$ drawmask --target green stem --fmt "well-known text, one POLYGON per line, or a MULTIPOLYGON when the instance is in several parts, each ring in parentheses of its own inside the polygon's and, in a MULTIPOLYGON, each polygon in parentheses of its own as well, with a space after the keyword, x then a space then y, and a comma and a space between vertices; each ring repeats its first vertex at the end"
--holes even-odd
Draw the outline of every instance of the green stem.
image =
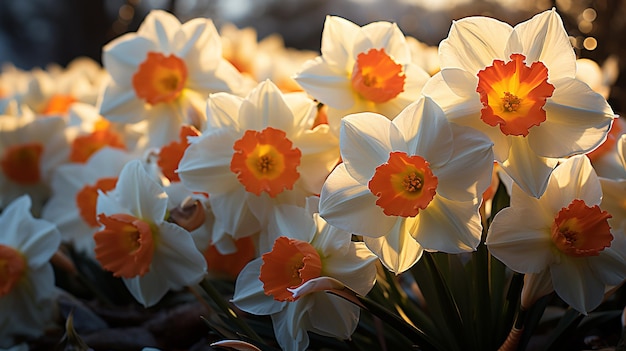
POLYGON ((259 344, 265 345, 265 343, 261 337, 243 320, 238 316, 235 312, 225 301, 223 297, 210 283, 207 279, 203 279, 200 283, 200 287, 204 290, 211 299, 228 317, 231 320, 243 331, 246 336, 255 341, 261 343, 259 344))

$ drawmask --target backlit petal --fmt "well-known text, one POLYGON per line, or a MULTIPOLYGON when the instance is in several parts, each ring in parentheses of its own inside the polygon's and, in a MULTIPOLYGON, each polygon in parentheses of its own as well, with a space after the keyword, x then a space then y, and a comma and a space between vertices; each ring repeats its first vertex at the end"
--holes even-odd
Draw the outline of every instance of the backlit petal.
POLYGON ((506 172, 524 191, 530 195, 538 198, 543 194, 546 188, 550 174, 557 164, 557 159, 546 158, 538 156, 531 150, 526 140, 522 137, 508 137, 511 141, 511 147, 507 159, 500 163, 502 167, 506 172))
POLYGON ((305 63, 300 71, 295 77, 296 82, 304 89, 315 98, 321 102, 331 107, 343 110, 347 109, 354 105, 356 96, 352 90, 350 77, 345 71, 330 64, 320 57, 305 63))
POLYGON ((439 48, 439 55, 442 69, 451 67, 460 68, 474 74, 485 67, 490 65, 494 59, 505 59, 504 50, 508 39, 508 35, 512 32, 512 27, 506 23, 487 17, 467 17, 453 22, 447 38, 442 41, 439 48))
POLYGON ((391 229, 396 221, 396 217, 384 215, 381 208, 375 205, 376 198, 367 187, 354 180, 348 173, 345 168, 345 164, 340 164, 331 174, 323 186, 320 196, 320 215, 330 224, 336 227, 349 232, 374 237, 378 237, 386 235, 391 229))
POLYGON ((263 288, 263 283, 259 278, 260 268, 263 262, 261 258, 257 258, 246 265, 237 278, 234 295, 231 301, 239 308, 249 313, 257 315, 267 315, 276 313, 283 309, 289 303, 284 301, 276 301, 270 296, 265 295, 263 288))
POLYGON ((521 208, 517 206, 513 208, 505 208, 497 214, 490 226, 486 243, 491 254, 500 260, 513 270, 523 273, 538 273, 549 266, 554 260, 551 249, 552 241, 549 232, 549 227, 542 228, 540 220, 536 222, 530 219, 536 219, 531 207, 521 208))
POLYGON ((552 98, 547 101, 545 107, 547 114, 547 120, 538 127, 534 127, 528 137, 528 142, 536 154, 546 157, 565 157, 580 153, 585 153, 593 149, 605 140, 612 121, 614 117, 613 111, 604 98, 600 95, 594 92, 584 83, 574 79, 564 78, 554 83, 556 87, 552 98))
MULTIPOLYGON (((388 119, 381 115, 373 113, 359 113, 346 116, 342 121, 342 127, 340 133, 340 145, 342 158, 348 172, 358 181, 363 184, 369 181, 374 173, 375 168, 387 161, 390 152, 394 150, 394 145, 401 145, 402 137, 396 126, 391 123, 388 119)), ((406 152, 407 150, 399 150, 406 152)))
POLYGON ((391 231, 385 236, 375 238, 365 237, 363 239, 368 248, 377 255, 385 267, 397 274, 404 272, 414 265, 420 258, 424 250, 422 246, 410 235, 407 226, 413 219, 405 219, 401 217, 396 217, 397 219, 395 224, 391 231))
POLYGON ((358 25, 338 16, 326 16, 322 33, 321 48, 321 52, 324 59, 329 65, 345 72, 351 68, 353 57, 353 50, 355 35, 361 29, 358 25))
POLYGON ((436 196, 428 207, 421 212, 416 219, 416 227, 410 229, 410 233, 414 238, 424 249, 440 251, 450 253, 455 253, 466 252, 475 250, 480 240, 482 231, 482 227, 478 213, 478 203, 475 201, 470 201, 462 202, 449 200, 440 196, 436 196))
POLYGON ((582 260, 561 255, 561 262, 550 267, 551 274, 554 288, 556 292, 565 302, 578 311, 585 314, 599 306, 603 299, 604 295, 605 285, 594 273, 590 266, 589 260, 582 260))
MULTIPOLYGON (((529 64, 536 61, 542 61, 548 68, 550 81, 552 82, 563 77, 574 77, 576 69, 576 57, 568 36, 561 19, 554 8, 536 15, 529 20, 516 25, 514 29, 515 37, 521 45, 523 52, 526 56, 529 64)), ((507 55, 511 53, 517 53, 515 46, 509 45, 507 48, 507 55)))

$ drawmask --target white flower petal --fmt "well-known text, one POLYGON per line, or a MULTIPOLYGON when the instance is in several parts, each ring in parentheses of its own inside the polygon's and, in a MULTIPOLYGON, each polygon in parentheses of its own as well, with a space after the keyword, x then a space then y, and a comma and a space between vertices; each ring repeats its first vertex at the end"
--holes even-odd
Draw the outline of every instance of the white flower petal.
POLYGON ((476 74, 485 67, 492 65, 494 59, 505 59, 504 52, 509 35, 513 29, 511 26, 503 22, 487 17, 468 17, 453 22, 447 38, 442 41, 439 46, 439 55, 442 69, 447 68, 460 68, 472 74, 476 74))
POLYGON ((376 267, 375 262, 378 258, 361 242, 357 242, 350 245, 348 251, 341 255, 336 254, 324 257, 324 268, 322 274, 335 278, 364 297, 372 288, 376 279, 376 267))
POLYGON ((329 65, 337 68, 345 73, 351 71, 352 67, 346 66, 352 63, 353 57, 353 50, 355 35, 361 30, 359 26, 343 18, 336 16, 326 16, 324 27, 322 33, 321 48, 321 52, 324 59, 329 65))
POLYGON ((376 254, 385 267, 394 273, 399 274, 411 268, 421 257, 424 250, 420 244, 409 234, 408 228, 406 228, 407 222, 404 218, 397 218, 396 224, 389 233, 384 236, 375 238, 367 237, 363 237, 363 240, 369 249, 376 254))
POLYGON ((113 40, 104 46, 102 55, 103 65, 112 78, 116 85, 122 86, 126 89, 132 88, 132 77, 138 71, 139 65, 146 60, 148 52, 158 51, 157 44, 147 38, 139 36, 135 33, 128 33, 113 40))
POLYGON ((149 12, 138 29, 136 34, 156 41, 164 54, 171 54, 175 48, 174 46, 176 34, 181 30, 181 22, 172 14, 162 10, 154 10, 149 12))
POLYGON ((409 64, 411 55, 409 47, 405 39, 404 35, 395 23, 381 21, 377 21, 366 25, 360 28, 354 39, 354 47, 353 51, 354 59, 361 53, 366 53, 371 49, 384 49, 386 54, 390 56, 396 63, 403 64, 409 64))
POLYGON ((177 35, 183 34, 183 38, 178 42, 172 44, 182 46, 175 49, 176 55, 185 61, 188 71, 192 75, 198 71, 203 72, 215 70, 219 63, 222 56, 222 44, 218 33, 211 19, 203 18, 195 18, 183 24, 181 30, 177 35))
POLYGON ((536 154, 546 157, 565 157, 590 151, 602 143, 605 139, 614 117, 613 111, 601 95, 594 92, 583 82, 569 78, 564 78, 555 83, 556 88, 552 97, 548 99, 545 106, 546 114, 546 121, 530 130, 527 140, 536 154))
POLYGON ((575 199, 584 200, 587 206, 599 205, 602 198, 602 189, 598 178, 588 158, 583 155, 577 155, 566 160, 554 170, 548 186, 549 190, 546 195, 552 200, 551 205, 555 215, 562 207, 566 207, 575 199))
POLYGON ((392 228, 396 221, 396 216, 387 216, 383 213, 382 209, 375 204, 376 198, 367 187, 354 180, 346 170, 345 164, 340 164, 329 176, 324 184, 320 197, 320 215, 330 224, 347 232, 374 237, 378 237, 386 235, 392 228))
POLYGON ((415 240, 426 250, 435 250, 450 253, 455 253, 466 252, 475 250, 480 241, 482 231, 482 227, 478 210, 479 204, 477 200, 464 202, 449 200, 440 196, 435 196, 429 205, 423 210, 421 210, 415 219, 415 226, 412 226, 409 230, 415 240))
POLYGON ((168 201, 167 195, 161 186, 152 179, 145 169, 141 161, 137 160, 132 160, 125 165, 121 172, 116 185, 115 191, 117 199, 122 207, 127 208, 136 217, 142 220, 158 224, 162 223, 165 219, 168 201))
POLYGON ((604 295, 605 286, 590 267, 588 260, 581 260, 577 258, 571 258, 565 255, 561 255, 561 261, 557 264, 551 265, 550 270, 554 288, 558 296, 565 302, 581 313, 585 314, 599 306, 603 299, 604 295))
POLYGON ((239 123, 238 119, 239 111, 243 98, 227 93, 215 93, 210 95, 207 101, 207 106, 206 110, 207 118, 207 131, 212 131, 212 129, 229 128, 239 132, 239 123))
POLYGON ((260 131, 269 126, 284 131, 287 135, 291 135, 294 129, 293 120, 293 114, 283 98, 282 93, 278 87, 268 79, 258 85, 242 102, 239 114, 239 119, 240 127, 245 130, 253 130, 260 131))
POLYGON ((306 350, 309 344, 309 337, 306 331, 311 328, 310 322, 306 316, 309 311, 315 307, 315 301, 311 296, 306 296, 295 302, 289 303, 280 311, 271 315, 275 337, 278 342, 281 349, 286 350, 306 350))
POLYGON ((146 117, 146 112, 144 108, 145 102, 137 97, 134 91, 123 86, 114 84, 107 85, 99 102, 99 113, 106 118, 114 122, 127 123, 135 123, 143 121, 146 117))
POLYGON ((241 187, 232 192, 221 194, 210 195, 209 199, 214 214, 216 218, 215 227, 220 228, 228 234, 234 237, 235 239, 251 235, 257 232, 261 229, 258 219, 251 211, 246 200, 247 192, 241 187))
MULTIPOLYGON (((532 62, 538 61, 543 62, 548 68, 549 80, 553 82, 558 79, 564 77, 574 77, 576 70, 576 57, 568 36, 560 17, 554 8, 536 15, 529 20, 515 26, 514 30, 515 36, 522 48, 522 52, 526 57, 526 62, 529 66, 532 62)), ((509 45, 507 48, 507 54, 520 53, 517 49, 517 45, 509 45)))
POLYGON ((277 301, 270 296, 265 295, 263 288, 263 283, 259 278, 260 272, 260 268, 263 263, 262 258, 257 258, 246 265, 239 274, 236 281, 234 295, 231 301, 235 305, 242 310, 257 315, 267 315, 276 313, 282 310, 288 303, 277 301))
POLYGON ((159 225, 159 241, 156 246, 149 274, 153 274, 158 275, 167 280, 168 286, 172 289, 178 289, 199 283, 206 274, 207 265, 203 255, 196 247, 191 236, 187 231, 175 224, 167 222, 164 222, 159 225))
MULTIPOLYGON (((388 161, 390 152, 395 151, 397 146, 405 145, 404 140, 397 127, 391 123, 388 119, 381 115, 373 113, 359 113, 347 116, 343 118, 340 134, 340 146, 342 159, 348 172, 361 184, 366 184, 374 174, 376 167, 388 161)), ((398 151, 409 151, 405 148, 398 151)))
POLYGON ((535 154, 528 144, 527 141, 521 137, 508 137, 511 141, 511 147, 507 159, 500 163, 501 166, 520 188, 530 195, 538 198, 543 194, 547 186, 549 177, 553 169, 557 166, 558 159, 547 158, 541 157, 535 154))
POLYGON ((242 186, 237 180, 236 176, 230 169, 230 165, 233 153, 232 147, 225 147, 225 145, 233 145, 239 136, 234 134, 230 129, 219 129, 214 131, 202 134, 200 137, 192 139, 181 160, 177 171, 181 180, 186 187, 193 191, 206 192, 210 194, 225 193, 230 192, 242 186))
POLYGON ((328 294, 319 293, 310 297, 315 299, 314 305, 307 312, 310 325, 309 331, 322 335, 344 339, 349 339, 358 325, 360 311, 359 307, 340 297, 328 294))
MULTIPOLYGON (((439 184, 437 188, 437 193, 446 198, 461 201, 470 201, 481 196, 490 184, 492 175, 494 157, 492 149, 492 143, 485 135, 470 128, 452 124, 452 130, 454 137, 453 152, 446 164, 438 168, 432 167, 434 175, 438 178, 439 184)), ((430 163, 431 157, 427 156, 427 159, 430 163)))
POLYGON ((498 212, 490 226, 487 236, 486 243, 491 254, 513 270, 522 273, 539 273, 550 265, 554 260, 551 248, 553 244, 547 228, 541 228, 541 220, 536 217, 531 207, 512 206, 498 212))
POLYGON ((348 109, 354 105, 356 96, 353 91, 349 76, 345 71, 330 64, 320 57, 308 61, 303 65, 302 69, 294 78, 299 85, 307 92, 316 99, 330 107, 342 110, 348 109))
MULTIPOLYGON (((407 150, 409 155, 418 155, 424 157, 429 163, 431 168, 437 168, 441 167, 450 159, 453 149, 453 137, 451 128, 440 107, 430 97, 422 97, 414 103, 406 107, 392 122, 397 128, 399 132, 403 134, 407 150)), ((399 145, 394 148, 399 148, 399 145)))
POLYGON ((29 266, 33 268, 40 267, 48 262, 50 258, 57 250, 61 241, 61 236, 54 224, 45 220, 33 217, 30 210, 31 206, 31 200, 27 195, 23 195, 12 202, 2 212, 0 216, 0 224, 3 234, 0 238, 0 243, 12 247, 26 256, 29 266))

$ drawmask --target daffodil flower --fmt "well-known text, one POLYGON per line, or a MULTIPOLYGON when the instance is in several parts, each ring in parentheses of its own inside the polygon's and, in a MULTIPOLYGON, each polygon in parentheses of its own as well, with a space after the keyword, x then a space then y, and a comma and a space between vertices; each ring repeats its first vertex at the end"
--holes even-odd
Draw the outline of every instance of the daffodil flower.
POLYGON ((545 193, 538 199, 528 195, 517 185, 513 186, 510 207, 501 210, 494 218, 489 229, 486 242, 492 255, 517 272, 542 276, 532 278, 545 287, 547 278, 559 296, 573 308, 582 313, 586 313, 594 309, 602 302, 606 287, 620 284, 626 277, 626 239, 622 228, 609 226, 609 220, 613 215, 599 206, 602 199, 601 185, 589 161, 585 156, 579 155, 566 160, 556 168, 550 177, 545 193))
POLYGON ((407 43, 403 34, 394 22, 374 22, 362 27, 342 18, 334 16, 327 16, 322 34, 321 51, 322 55, 304 64, 301 71, 295 76, 296 81, 312 96, 328 106, 328 121, 334 131, 338 132, 341 118, 347 114, 359 112, 376 112, 393 119, 405 107, 419 98, 421 89, 430 77, 426 71, 415 64, 411 58, 411 46, 407 43))
POLYGON ((441 42, 439 51, 442 70, 426 84, 422 93, 433 98, 443 109, 448 119, 455 123, 472 127, 486 134, 494 143, 495 158, 520 187, 532 196, 539 197, 545 190, 548 178, 560 158, 588 152, 598 146, 604 140, 615 115, 605 99, 580 80, 575 79, 576 65, 575 55, 559 15, 553 10, 544 12, 514 27, 488 17, 469 17, 454 22, 446 39, 441 42))
POLYGON ((121 278, 128 289, 138 302, 147 307, 156 304, 169 290, 180 289, 186 286, 198 283, 206 275, 206 261, 195 245, 188 231, 177 225, 166 221, 168 198, 162 188, 146 171, 140 161, 134 160, 126 164, 119 176, 114 190, 107 193, 100 191, 97 201, 97 217, 102 229, 94 234, 96 258, 104 269, 121 278))
POLYGON ((376 253, 386 267, 397 273, 407 270, 420 258, 424 249, 455 253, 474 250, 480 241, 482 227, 478 213, 482 195, 490 183, 493 164, 492 144, 485 137, 471 129, 449 123, 438 106, 430 98, 422 98, 406 108, 391 121, 380 114, 364 113, 349 115, 343 119, 340 138, 343 163, 336 167, 326 180, 320 196, 320 215, 332 225, 349 232, 360 235, 369 248, 376 253))
POLYGON ((0 226, 2 230, 0 237, 0 311, 0 347, 11 346, 10 342, 15 337, 38 337, 43 335, 45 327, 50 325, 55 317, 55 304, 54 300, 56 296, 54 272, 49 261, 60 245, 61 236, 54 224, 42 219, 36 219, 31 214, 31 202, 29 196, 23 195, 15 200, 3 210, 0 216, 0 226))
POLYGON ((33 203, 33 213, 37 215, 41 212, 41 207, 50 194, 49 183, 54 169, 68 160, 69 148, 64 132, 66 125, 65 121, 59 117, 37 118, 31 118, 23 116, 1 116, 0 121, 0 208, 4 207, 13 200, 24 194, 29 194, 33 203))
POLYGON ((210 203, 216 218, 213 241, 218 241, 227 234, 236 238, 247 236, 259 231, 273 205, 284 203, 304 205, 305 196, 318 194, 325 178, 339 160, 338 140, 330 133, 327 125, 313 126, 316 113, 316 104, 303 93, 283 93, 270 81, 263 81, 244 99, 227 93, 215 93, 209 98, 207 107, 208 125, 207 131, 198 137, 190 138, 190 143, 178 167, 178 174, 183 184, 193 191, 208 193, 210 203))
POLYGON ((177 138, 178 130, 182 124, 191 124, 202 130, 204 126, 204 117, 201 113, 204 102, 210 93, 222 91, 231 92, 246 90, 241 76, 233 66, 222 58, 221 42, 217 31, 210 19, 196 18, 182 25, 174 15, 156 9, 148 14, 136 33, 128 33, 108 43, 103 50, 103 65, 111 76, 111 80, 107 85, 99 104, 101 114, 112 121, 127 123, 135 123, 146 120, 152 146, 160 146, 177 138))
POLYGON ((42 218, 56 224, 61 233, 63 242, 71 244, 75 250, 93 256, 94 243, 93 234, 99 230, 100 224, 97 219, 96 207, 99 191, 106 193, 115 188, 119 174, 126 163, 133 159, 127 152, 113 148, 103 148, 94 154, 87 163, 71 163, 62 165, 57 168, 52 176, 50 184, 52 195, 42 208, 42 218))
POLYGON ((313 279, 324 277, 334 278, 362 295, 367 294, 374 284, 376 275, 375 257, 362 242, 351 242, 351 234, 328 225, 314 210, 288 205, 281 205, 272 214, 267 232, 268 238, 274 238, 273 246, 266 247, 269 251, 251 262, 244 268, 237 279, 232 303, 246 312, 258 315, 270 315, 273 323, 276 339, 283 350, 305 350, 309 344, 308 331, 323 335, 345 339, 349 338, 357 326, 360 312, 359 307, 339 297, 319 291, 301 295, 294 294, 294 289, 313 279))

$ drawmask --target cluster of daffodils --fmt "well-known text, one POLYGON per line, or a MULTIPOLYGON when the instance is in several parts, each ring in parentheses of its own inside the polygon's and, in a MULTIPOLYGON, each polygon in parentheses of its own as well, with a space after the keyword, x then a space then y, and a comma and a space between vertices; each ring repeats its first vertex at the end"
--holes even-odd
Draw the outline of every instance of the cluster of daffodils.
MULTIPOLYGON (((276 36, 257 42, 254 31, 225 26, 220 33, 210 19, 197 18, 184 23, 165 11, 151 11, 138 30, 110 41, 103 49, 103 68, 88 60, 77 60, 67 67, 25 72, 8 66, 0 76, 0 212, 0 347, 40 336, 59 319, 54 301, 58 290, 50 262, 66 262, 69 253, 82 255, 122 282, 132 297, 145 308, 157 305, 168 292, 210 284, 215 278, 234 280, 232 306, 249 314, 270 316, 278 346, 287 350, 306 350, 310 333, 349 340, 358 328, 363 299, 376 286, 406 277, 424 257, 436 252, 452 255, 472 252, 482 247, 517 274, 524 274, 520 309, 529 310, 538 299, 554 291, 567 304, 584 315, 594 309, 626 279, 626 128, 605 100, 607 85, 593 90, 588 83, 595 79, 576 70, 589 62, 577 60, 558 13, 552 9, 514 27, 487 17, 470 17, 455 21, 437 50, 404 35, 396 23, 376 22, 361 27, 344 19, 328 15, 322 32, 321 54, 286 49, 276 36), (511 205, 501 210, 491 206, 499 181, 506 185, 511 205)), ((248 332, 246 341, 261 342, 248 332)), ((423 339, 438 346, 436 337, 423 339)), ((81 274, 70 262, 70 272, 81 274)), ((415 289, 404 298, 415 298, 415 289)), ((420 330, 417 320, 408 323, 420 330)))

